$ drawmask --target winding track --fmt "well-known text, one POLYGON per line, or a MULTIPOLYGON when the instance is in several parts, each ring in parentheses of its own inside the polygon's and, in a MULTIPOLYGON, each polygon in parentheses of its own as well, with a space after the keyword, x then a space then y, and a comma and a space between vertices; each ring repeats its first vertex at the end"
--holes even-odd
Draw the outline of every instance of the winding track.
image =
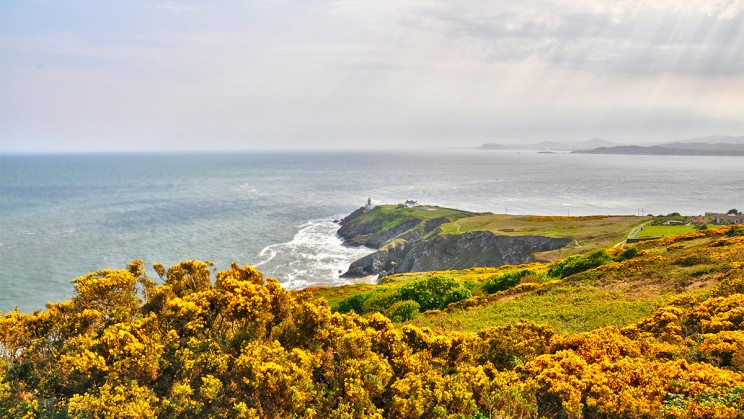
MULTIPOLYGON (((652 221, 648 221, 641 224, 633 228, 628 235, 627 238, 633 238, 637 236, 640 232, 642 228, 651 223, 653 220, 652 221)), ((625 244, 627 240, 627 239, 617 243, 614 247, 619 247, 625 244)))

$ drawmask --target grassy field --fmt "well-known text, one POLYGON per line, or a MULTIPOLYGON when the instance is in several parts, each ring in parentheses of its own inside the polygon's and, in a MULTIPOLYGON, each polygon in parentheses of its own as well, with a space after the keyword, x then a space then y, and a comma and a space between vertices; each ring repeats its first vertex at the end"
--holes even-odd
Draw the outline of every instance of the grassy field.
POLYGON ((450 313, 442 312, 412 320, 412 324, 443 330, 478 331, 484 328, 500 326, 520 320, 526 320, 548 325, 560 332, 573 333, 587 331, 606 326, 625 326, 649 315, 667 297, 659 295, 645 297, 629 295, 619 290, 609 290, 594 286, 579 284, 558 284, 554 286, 549 285, 537 292, 532 292, 520 295, 506 297, 492 304, 456 311, 450 313))
MULTIPOLYGON (((479 285, 484 279, 516 268, 511 266, 498 268, 478 268, 462 271, 441 271, 429 273, 400 274, 387 278, 386 283, 380 285, 358 284, 339 287, 315 287, 298 292, 325 299, 332 309, 336 309, 340 301, 357 294, 369 291, 382 292, 399 288, 412 280, 436 274, 445 274, 460 280, 472 289, 474 296, 481 298, 480 305, 464 309, 450 309, 445 312, 434 311, 411 321, 411 324, 443 330, 474 331, 506 324, 518 320, 526 320, 549 325, 557 331, 575 333, 611 325, 624 326, 648 315, 669 296, 655 288, 632 292, 625 287, 606 287, 600 284, 566 282, 548 283, 534 290, 530 285, 525 293, 507 294, 499 298, 487 297, 479 285)), ((541 263, 522 266, 540 271, 547 267, 541 263)))
MULTIPOLYGON (((744 237, 725 238, 726 228, 686 234, 637 244, 638 256, 625 261, 615 262, 568 277, 562 281, 513 295, 506 295, 484 304, 423 316, 411 322, 418 325, 450 330, 476 331, 489 326, 495 326, 522 319, 550 325, 558 331, 573 333, 612 325, 621 326, 633 323, 650 314, 653 310, 681 292, 704 293, 711 287, 729 281, 740 281, 744 274, 744 237)), ((534 268, 537 272, 545 269, 545 264, 535 264, 534 268)), ((622 247, 611 251, 621 252, 622 247)))
MULTIPOLYGON (((664 237, 688 233, 696 230, 694 225, 673 226, 655 225, 647 225, 642 228, 636 237, 664 237)), ((716 225, 708 225, 709 229, 721 227, 716 225)))
MULTIPOLYGON (((374 208, 379 209, 379 214, 387 216, 399 214, 424 220, 442 217, 461 217, 465 215, 471 216, 478 214, 471 212, 434 206, 425 206, 410 208, 401 208, 396 205, 381 205, 374 208)), ((373 214, 371 212, 367 214, 373 214)))
POLYGON ((574 244, 558 250, 539 254, 540 259, 553 260, 577 253, 581 253, 592 249, 611 246, 625 239, 632 228, 648 221, 648 217, 626 216, 599 216, 577 217, 551 216, 532 216, 489 214, 484 214, 476 216, 459 219, 442 226, 442 231, 448 234, 457 234, 472 231, 490 231, 498 235, 537 235, 551 237, 570 237, 576 240, 574 244))
MULTIPOLYGON (((526 265, 506 265, 499 267, 480 267, 463 270, 450 270, 425 273, 418 272, 394 274, 383 278, 381 284, 355 284, 336 287, 323 286, 309 287, 295 292, 308 295, 312 298, 322 298, 326 300, 329 306, 333 309, 337 308, 339 302, 351 296, 361 293, 374 290, 383 291, 398 288, 409 281, 436 274, 442 274, 451 276, 467 284, 472 288, 487 278, 498 274, 525 266, 536 267, 543 266, 542 270, 546 270, 548 265, 537 263, 526 265)), ((475 287, 474 295, 482 295, 479 289, 475 287)))

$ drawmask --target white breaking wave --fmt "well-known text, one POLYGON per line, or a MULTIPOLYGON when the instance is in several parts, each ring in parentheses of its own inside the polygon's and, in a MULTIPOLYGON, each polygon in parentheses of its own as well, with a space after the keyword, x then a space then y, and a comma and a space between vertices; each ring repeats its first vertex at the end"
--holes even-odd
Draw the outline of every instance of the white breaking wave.
MULTIPOLYGON (((288 289, 298 289, 313 285, 341 285, 360 281, 340 277, 348 268, 353 261, 375 251, 365 247, 352 247, 344 246, 342 241, 336 234, 339 226, 330 219, 309 221, 299 226, 299 230, 291 241, 267 246, 259 252, 260 262, 255 265, 267 276, 278 278, 284 287, 288 289)), ((361 280, 367 282, 376 279, 368 277, 361 280)))

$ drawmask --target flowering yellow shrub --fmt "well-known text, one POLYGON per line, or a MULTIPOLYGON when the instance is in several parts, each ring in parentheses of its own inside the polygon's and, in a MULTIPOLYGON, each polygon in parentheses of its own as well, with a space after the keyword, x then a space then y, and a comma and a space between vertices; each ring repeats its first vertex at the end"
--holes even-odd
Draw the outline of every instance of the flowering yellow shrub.
POLYGON ((716 333, 710 333, 702 335, 702 341, 698 349, 707 356, 710 362, 720 366, 731 367, 739 371, 744 371, 744 331, 740 330, 726 331, 716 333))
MULTIPOLYGON (((14 311, 0 315, 0 417, 68 416, 77 417, 475 417, 692 417, 744 418, 744 278, 741 236, 722 238, 725 230, 665 239, 669 247, 684 241, 707 262, 705 266, 673 263, 692 251, 685 248, 658 255, 649 244, 629 260, 609 263, 583 277, 598 280, 642 277, 658 266, 675 269, 681 278, 694 270, 715 286, 670 299, 646 318, 625 328, 607 327, 579 334, 559 334, 548 326, 517 322, 469 333, 438 330, 391 322, 386 316, 332 313, 327 304, 306 293, 290 293, 252 268, 233 265, 212 280, 209 262, 189 261, 157 270, 164 282, 159 285, 146 276, 141 261, 135 261, 125 269, 100 271, 75 279, 76 291, 71 300, 48 305, 46 310, 27 315, 14 311), (718 269, 709 273, 707 265, 718 269)), ((514 296, 505 293, 472 299, 455 307, 467 314, 468 307, 514 296)), ((494 269, 473 269, 467 275, 493 275, 494 269)), ((527 283, 519 285, 521 293, 547 285, 527 283)))
POLYGON ((156 407, 158 399, 150 388, 141 386, 136 382, 123 382, 116 385, 106 383, 97 388, 83 394, 77 394, 71 397, 67 405, 67 411, 73 417, 106 417, 129 418, 147 418, 156 417, 156 407))
POLYGON ((538 356, 549 352, 551 340, 554 336, 554 332, 550 327, 526 322, 519 322, 500 327, 485 329, 477 334, 482 344, 478 351, 479 356, 501 369, 509 369, 514 366, 530 360, 538 356))
MULTIPOLYGON (((545 413, 556 413, 558 404, 569 416, 578 417, 591 412, 614 416, 656 416, 662 413, 685 417, 718 417, 735 418, 742 414, 742 398, 744 387, 744 375, 739 372, 730 371, 705 363, 689 363, 682 359, 670 361, 655 358, 653 354, 638 350, 643 346, 625 337, 617 329, 607 328, 575 336, 556 336, 553 340, 555 353, 543 355, 517 369, 528 382, 534 383, 538 404, 545 413)), ((731 342, 740 337, 736 336, 724 341, 717 340, 718 346, 707 345, 706 349, 732 350, 731 342)))
POLYGON ((638 323, 638 329, 651 333, 660 339, 667 342, 674 343, 678 343, 683 340, 681 323, 684 310, 678 307, 670 306, 664 306, 654 312, 650 318, 645 319, 638 323))
POLYGON ((641 351, 638 342, 633 341, 620 333, 619 329, 610 327, 575 335, 557 335, 551 341, 551 351, 556 352, 562 350, 571 350, 584 359, 593 362, 608 361, 613 362, 623 358, 640 356, 641 351))
POLYGON ((725 330, 744 330, 744 294, 734 294, 726 297, 717 297, 708 299, 695 307, 691 310, 689 323, 699 324, 700 330, 704 333, 712 333, 725 330))

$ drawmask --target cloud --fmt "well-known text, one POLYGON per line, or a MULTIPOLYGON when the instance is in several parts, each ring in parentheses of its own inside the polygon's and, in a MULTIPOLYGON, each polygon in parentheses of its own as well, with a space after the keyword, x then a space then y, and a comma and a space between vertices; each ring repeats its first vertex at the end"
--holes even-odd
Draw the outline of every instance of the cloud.
POLYGON ((519 6, 488 3, 475 9, 454 7, 434 11, 420 10, 416 14, 429 14, 422 21, 437 20, 441 29, 462 42, 475 44, 490 61, 540 60, 554 66, 595 73, 694 74, 717 76, 744 75, 744 2, 661 2, 541 2, 525 2, 519 6))
POLYGON ((9 14, 17 17, 0 32, 0 124, 5 147, 76 147, 200 148, 311 147, 415 147, 461 145, 508 135, 511 140, 574 140, 598 136, 616 140, 659 137, 675 131, 686 137, 726 131, 739 135, 744 129, 739 109, 744 108, 744 32, 744 14, 741 1, 614 1, 433 1, 403 0, 391 3, 349 0, 297 2, 260 0, 219 3, 166 2, 153 5, 123 2, 95 5, 71 2, 65 14, 44 9, 9 14))

